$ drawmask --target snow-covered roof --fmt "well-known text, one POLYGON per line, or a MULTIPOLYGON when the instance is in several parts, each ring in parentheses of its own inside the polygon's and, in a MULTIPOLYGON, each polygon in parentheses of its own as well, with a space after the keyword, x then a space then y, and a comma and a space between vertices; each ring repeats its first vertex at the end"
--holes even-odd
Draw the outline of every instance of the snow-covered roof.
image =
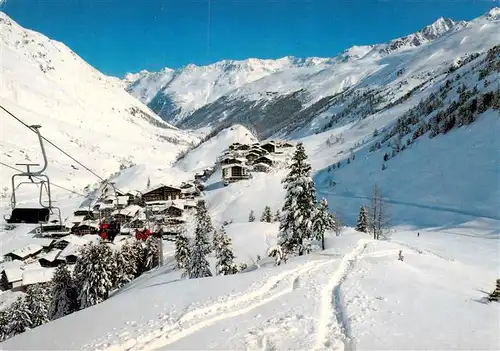
POLYGON ((248 166, 244 164, 231 164, 227 165, 222 165, 222 169, 230 168, 235 167, 248 168, 248 166))
MULTIPOLYGON (((37 244, 41 245, 43 247, 47 247, 54 243, 54 239, 50 238, 37 238, 35 242, 37 244)), ((43 233, 46 234, 48 233, 43 233)))
POLYGON ((117 210, 113 211, 112 214, 113 216, 118 214, 129 217, 134 217, 141 208, 141 206, 135 205, 131 205, 124 208, 125 209, 117 210))
POLYGON ((36 269, 25 271, 23 272, 22 277, 22 284, 24 285, 28 285, 48 282, 52 280, 56 268, 39 268, 41 269, 36 269))
POLYGON ((23 270, 19 267, 12 267, 10 268, 4 269, 4 270, 8 283, 11 283, 22 280, 22 278, 23 270))
POLYGON ((128 203, 129 197, 125 195, 121 196, 119 196, 117 197, 117 201, 118 205, 127 205, 128 203))
POLYGON ((84 220, 85 216, 83 215, 70 215, 66 220, 66 222, 75 223, 79 223, 84 220))
POLYGON ((43 250, 42 246, 38 244, 29 244, 25 246, 25 247, 11 251, 12 252, 9 253, 17 256, 21 258, 24 258, 37 253, 43 250))
POLYGON ((159 189, 163 187, 167 187, 178 190, 180 191, 181 189, 177 187, 170 185, 160 184, 156 184, 158 185, 152 186, 142 192, 144 194, 146 194, 152 191, 159 189))
POLYGON ((72 256, 70 255, 77 256, 77 258, 80 254, 80 250, 82 246, 74 243, 69 243, 60 253, 57 258, 60 259, 64 259, 68 256, 72 256))
POLYGON ((13 281, 17 281, 22 279, 22 268, 25 264, 21 261, 17 260, 12 260, 14 261, 7 261, 2 263, 1 270, 4 271, 6 276, 9 283, 12 283, 13 281))
POLYGON ((254 164, 254 167, 258 166, 260 167, 271 168, 271 166, 269 166, 269 165, 265 163, 259 162, 260 163, 254 164))
POLYGON ((22 267, 22 268, 24 271, 29 270, 38 269, 42 268, 39 262, 40 261, 36 261, 29 263, 22 267))
POLYGON ((82 221, 79 225, 79 227, 83 226, 87 226, 98 229, 99 227, 99 222, 95 220, 84 220, 86 221, 82 221))
POLYGON ((43 259, 50 262, 54 262, 58 256, 61 252, 63 250, 57 249, 56 249, 49 252, 45 255, 40 258, 39 260, 43 259))
POLYGON ((66 236, 65 236, 57 240, 56 239, 56 243, 63 241, 81 246, 87 243, 87 240, 84 239, 73 234, 71 234, 66 236))
POLYGON ((102 240, 100 236, 99 235, 91 234, 85 234, 87 235, 83 235, 81 238, 87 242, 85 243, 92 242, 98 242, 102 240))

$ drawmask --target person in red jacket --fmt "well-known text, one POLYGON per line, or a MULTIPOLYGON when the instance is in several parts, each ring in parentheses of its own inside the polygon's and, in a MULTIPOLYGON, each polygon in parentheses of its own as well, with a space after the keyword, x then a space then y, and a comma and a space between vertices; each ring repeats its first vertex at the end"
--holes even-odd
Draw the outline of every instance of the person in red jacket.
POLYGON ((143 233, 143 240, 147 240, 148 238, 151 234, 150 230, 146 228, 143 233))
POLYGON ((107 233, 109 225, 107 223, 105 219, 100 225, 99 231, 101 236, 102 240, 106 240, 107 238, 107 233))
POLYGON ((142 240, 142 232, 138 229, 136 229, 135 234, 136 240, 142 240))

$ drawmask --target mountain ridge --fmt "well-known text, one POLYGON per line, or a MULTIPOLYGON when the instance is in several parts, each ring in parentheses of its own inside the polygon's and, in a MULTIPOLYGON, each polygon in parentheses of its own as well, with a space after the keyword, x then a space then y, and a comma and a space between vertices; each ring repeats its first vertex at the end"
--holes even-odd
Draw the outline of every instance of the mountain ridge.
MULTIPOLYGON (((137 80, 128 85, 127 91, 142 101, 165 120, 181 127, 193 128, 218 123, 211 117, 202 123, 192 123, 193 118, 198 119, 213 104, 218 102, 226 104, 237 99, 265 104, 269 101, 269 97, 284 96, 298 92, 310 81, 311 89, 305 88, 305 101, 304 108, 315 102, 348 89, 383 67, 390 58, 403 57, 405 53, 412 53, 419 49, 470 27, 474 27, 477 21, 489 21, 494 22, 499 8, 493 8, 487 13, 470 21, 455 21, 441 17, 432 23, 409 35, 391 40, 381 44, 352 46, 336 56, 323 58, 319 57, 299 58, 288 56, 274 60, 270 59, 224 60, 205 66, 187 65, 177 70, 163 69, 167 73, 155 72, 142 74, 137 80), (345 78, 330 86, 325 86, 326 91, 319 93, 312 82, 318 77, 324 77, 315 83, 324 85, 325 80, 332 80, 332 76, 338 74, 345 78), (286 75, 295 77, 287 80, 286 75), (364 63, 365 68, 356 62, 364 63)), ((217 109, 221 115, 216 119, 225 119, 229 112, 219 106, 217 109)), ((460 49, 454 49, 460 56, 464 54, 460 49)), ((252 125, 259 122, 252 120, 252 125)))

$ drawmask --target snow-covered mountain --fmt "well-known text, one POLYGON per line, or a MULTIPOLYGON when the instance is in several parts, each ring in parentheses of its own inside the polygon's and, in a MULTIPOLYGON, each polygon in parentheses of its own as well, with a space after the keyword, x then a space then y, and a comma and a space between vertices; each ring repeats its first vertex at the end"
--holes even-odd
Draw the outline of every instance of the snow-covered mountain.
MULTIPOLYGON (((127 90, 146 104, 166 120, 183 127, 195 128, 222 123, 245 123, 253 126, 261 136, 267 137, 280 131, 285 126, 287 132, 325 111, 339 94, 349 94, 356 90, 371 90, 382 89, 394 96, 404 95, 417 85, 443 74, 454 61, 471 53, 482 52, 497 44, 500 25, 497 16, 498 9, 494 8, 488 14, 467 22, 441 18, 422 29, 405 37, 395 39, 383 44, 355 46, 332 58, 316 58, 300 59, 288 57, 276 60, 223 61, 204 67, 189 65, 178 70, 166 69, 162 72, 150 73, 142 72, 137 80, 129 84, 127 90)), ((127 81, 134 75, 128 75, 127 81)), ((378 105, 383 106, 384 100, 378 105)))
MULTIPOLYGON (((66 46, 35 32, 22 28, 5 14, 0 11, 0 104, 28 124, 42 124, 41 132, 46 137, 99 175, 105 177, 133 164, 150 163, 159 168, 169 164, 175 157, 177 153, 197 138, 165 122, 147 107, 123 90, 122 83, 99 72, 85 62, 66 46)), ((41 161, 41 152, 35 134, 4 112, 0 111, 1 120, 0 135, 0 161, 14 167, 16 163, 41 161)), ((100 180, 51 146, 46 144, 49 161, 48 173, 54 183, 80 191, 86 185, 100 180)), ((3 167, 0 173, 0 188, 10 187, 10 177, 13 171, 3 167)))

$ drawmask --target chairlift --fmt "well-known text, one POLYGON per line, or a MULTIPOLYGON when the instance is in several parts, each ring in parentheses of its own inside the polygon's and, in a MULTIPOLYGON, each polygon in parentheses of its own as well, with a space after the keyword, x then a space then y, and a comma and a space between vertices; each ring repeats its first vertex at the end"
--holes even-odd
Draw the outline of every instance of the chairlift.
POLYGON ((42 152, 44 163, 43 167, 37 171, 33 171, 31 167, 40 167, 40 164, 27 163, 15 164, 26 167, 26 171, 21 173, 15 174, 11 177, 12 189, 11 203, 12 211, 9 218, 4 217, 5 221, 10 224, 45 224, 49 222, 51 214, 57 214, 59 221, 62 225, 61 216, 61 212, 58 207, 54 207, 51 195, 50 177, 42 173, 46 170, 48 163, 42 137, 39 131, 40 125, 33 125, 29 127, 37 134, 42 152), (17 206, 16 192, 20 187, 26 185, 35 185, 40 186, 39 199, 39 206, 24 208, 17 206), (26 177, 30 181, 22 181, 16 186, 16 178, 26 177), (44 190, 47 196, 47 205, 44 204, 43 196, 44 190))

